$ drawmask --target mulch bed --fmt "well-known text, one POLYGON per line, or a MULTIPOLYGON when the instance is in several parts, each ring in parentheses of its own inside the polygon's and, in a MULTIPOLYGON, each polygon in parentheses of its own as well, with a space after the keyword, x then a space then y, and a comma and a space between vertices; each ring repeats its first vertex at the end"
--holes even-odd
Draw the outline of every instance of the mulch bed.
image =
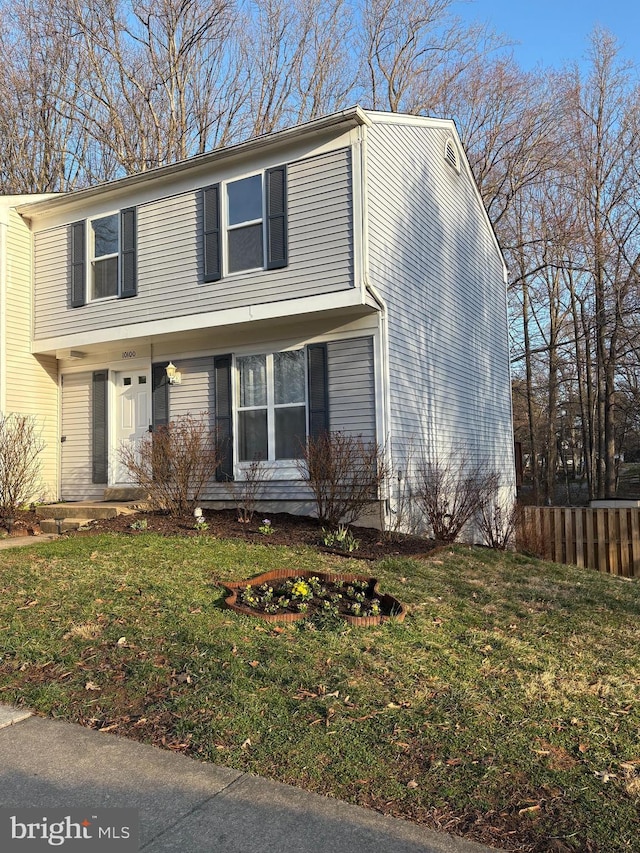
MULTIPOLYGON (((282 545, 292 547, 304 545, 327 550, 322 543, 322 526, 316 519, 284 513, 267 513, 274 532, 269 535, 262 534, 258 529, 266 515, 256 513, 251 523, 243 524, 238 521, 236 510, 204 510, 204 517, 210 528, 205 531, 195 530, 193 517, 176 517, 155 513, 140 513, 136 515, 122 515, 112 519, 96 520, 87 530, 80 530, 66 535, 83 536, 106 532, 116 532, 129 535, 140 535, 140 531, 130 527, 134 521, 145 519, 147 523, 146 530, 168 536, 215 536, 219 538, 242 539, 265 545, 282 545)), ((353 534, 360 544, 357 550, 349 554, 332 548, 331 553, 359 559, 377 560, 386 557, 412 557, 426 554, 436 546, 435 541, 416 536, 396 534, 391 538, 377 530, 369 528, 352 527, 353 534)))

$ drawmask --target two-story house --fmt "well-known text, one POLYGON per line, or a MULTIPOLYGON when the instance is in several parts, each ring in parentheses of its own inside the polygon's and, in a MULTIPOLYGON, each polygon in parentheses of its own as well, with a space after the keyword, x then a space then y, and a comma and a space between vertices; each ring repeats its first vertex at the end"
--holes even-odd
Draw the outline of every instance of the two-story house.
MULTIPOLYGON (((206 411, 227 445, 223 475, 240 479, 253 458, 266 459, 272 475, 265 493, 270 509, 308 511, 312 505, 296 464, 301 439, 323 428, 357 433, 386 447, 394 471, 406 479, 408 453, 464 452, 500 471, 505 489, 515 489, 504 262, 452 121, 366 111, 356 107, 276 133, 88 189, 48 197, 5 199, 0 223, 2 295, 0 330, 1 408, 38 413, 47 441, 44 465, 49 497, 67 500, 101 499, 107 487, 127 485, 128 473, 120 463, 118 448, 184 413, 206 411), (20 341, 20 359, 11 356, 10 329, 20 341), (179 373, 170 383, 166 367, 179 373)), ((215 482, 206 496, 212 501, 229 501, 225 483, 215 482)))

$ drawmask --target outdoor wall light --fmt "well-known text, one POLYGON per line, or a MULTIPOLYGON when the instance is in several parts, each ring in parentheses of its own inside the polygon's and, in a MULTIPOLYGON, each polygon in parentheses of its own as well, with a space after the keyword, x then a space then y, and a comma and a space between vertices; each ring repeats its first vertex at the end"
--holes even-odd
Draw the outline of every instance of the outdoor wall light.
POLYGON ((166 367, 166 373, 168 380, 169 384, 173 385, 177 385, 181 384, 181 372, 178 371, 175 365, 171 361, 166 367))

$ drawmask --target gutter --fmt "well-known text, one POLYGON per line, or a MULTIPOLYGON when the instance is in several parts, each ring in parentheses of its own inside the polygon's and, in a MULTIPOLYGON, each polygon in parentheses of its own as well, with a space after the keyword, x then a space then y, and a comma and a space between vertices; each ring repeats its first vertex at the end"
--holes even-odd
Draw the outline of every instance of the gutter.
POLYGON ((187 171, 202 169, 229 159, 247 156, 263 149, 275 148, 297 140, 311 137, 341 126, 346 128, 371 125, 371 121, 363 109, 357 105, 338 112, 312 120, 303 124, 266 134, 170 164, 156 167, 111 181, 68 193, 62 193, 49 200, 39 200, 16 205, 18 212, 26 218, 33 218, 66 208, 72 208, 89 199, 109 193, 119 193, 143 183, 167 179, 187 171))

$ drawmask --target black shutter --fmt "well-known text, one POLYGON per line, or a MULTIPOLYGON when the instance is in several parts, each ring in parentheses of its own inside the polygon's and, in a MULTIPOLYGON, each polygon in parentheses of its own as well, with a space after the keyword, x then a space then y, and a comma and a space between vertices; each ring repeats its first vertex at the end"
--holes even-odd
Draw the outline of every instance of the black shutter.
POLYGON ((166 373, 166 364, 152 364, 152 427, 155 432, 160 427, 168 425, 169 420, 169 410, 168 387, 169 385, 166 373))
POLYGON ((307 347, 308 367, 309 413, 309 435, 316 438, 329 429, 328 369, 327 344, 312 344, 307 347))
POLYGON ((233 427, 232 408, 232 355, 224 355, 214 357, 215 407, 215 422, 218 442, 223 458, 220 465, 216 471, 216 480, 221 481, 233 480, 233 438, 232 431, 233 427))
POLYGON ((287 191, 286 166, 281 166, 267 170, 266 175, 266 197, 267 225, 266 233, 267 247, 267 269, 275 269, 287 266, 288 260, 287 233, 287 191))
POLYGON ((107 408, 108 370, 101 370, 93 373, 92 390, 92 483, 97 484, 106 484, 108 480, 108 447, 107 408))
POLYGON ((220 217, 220 184, 209 186, 203 190, 203 250, 204 282, 218 281, 221 277, 221 240, 220 217))
POLYGON ((71 262, 70 289, 70 304, 72 308, 84 306, 85 302, 86 277, 85 272, 85 246, 86 224, 84 220, 70 224, 71 262))
POLYGON ((137 243, 136 214, 136 208, 132 207, 122 210, 120 215, 121 227, 120 237, 121 241, 120 266, 120 297, 125 298, 137 296, 137 263, 136 259, 137 243))

